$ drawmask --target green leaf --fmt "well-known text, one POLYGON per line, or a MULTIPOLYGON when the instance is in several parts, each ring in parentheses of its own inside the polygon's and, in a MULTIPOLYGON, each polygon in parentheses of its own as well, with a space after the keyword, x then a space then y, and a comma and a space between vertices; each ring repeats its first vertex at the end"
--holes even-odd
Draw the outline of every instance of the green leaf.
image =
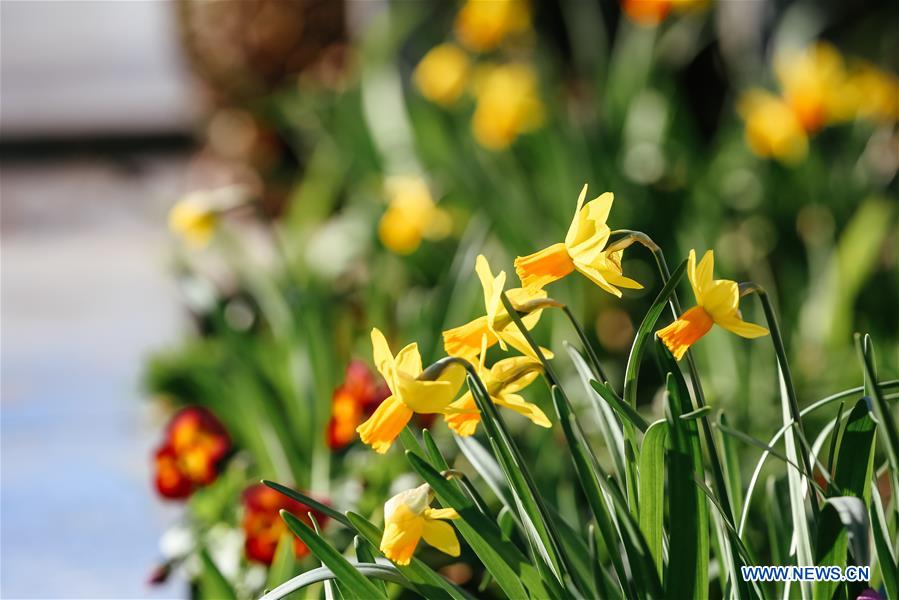
POLYGON ((881 498, 879 493, 873 493, 870 505, 870 511, 875 550, 883 581, 887 594, 887 598, 899 598, 899 569, 892 548, 888 529, 881 498))
POLYGON ((370 581, 352 564, 311 528, 302 521, 287 511, 282 510, 281 515, 291 531, 297 535, 317 558, 335 574, 340 582, 342 591, 350 598, 357 598, 361 600, 367 600, 386 597, 382 591, 370 581))
POLYGON ((689 411, 691 404, 683 379, 669 373, 667 381, 667 404, 669 419, 671 446, 667 456, 668 469, 669 543, 671 550, 665 576, 665 596, 671 598, 708 598, 709 526, 708 504, 694 481, 703 481, 704 476, 700 441, 696 422, 678 418, 689 411))
POLYGON ((605 476, 585 440, 561 388, 554 386, 552 390, 554 405, 569 446, 578 478, 604 542, 609 551, 610 559, 619 580, 625 588, 625 596, 653 596, 660 588, 654 565, 645 540, 642 536, 618 490, 605 485, 605 476), (611 498, 622 529, 623 539, 619 538, 613 519, 606 504, 604 488, 611 498), (623 542, 633 577, 629 577, 618 549, 623 542))
POLYGON ((295 558, 295 537, 287 531, 280 538, 266 581, 266 589, 273 589, 277 586, 295 575, 297 570, 297 564, 295 558))
MULTIPOLYGON (((371 544, 365 539, 359 535, 355 535, 353 540, 355 553, 359 563, 368 563, 375 564, 376 560, 373 554, 371 544)), ((374 582, 385 595, 387 594, 386 587, 381 580, 374 582)))
MULTIPOLYGON (((861 511, 866 513, 866 504, 870 501, 871 489, 870 483, 873 471, 875 426, 866 398, 858 401, 851 412, 842 437, 837 455, 834 482, 842 495, 860 499, 861 511)), ((844 518, 846 501, 835 505, 831 502, 831 509, 823 511, 820 518, 815 551, 816 564, 822 566, 832 565, 845 567, 847 563, 847 551, 850 536, 855 535, 844 518)), ((831 599, 840 582, 821 581, 816 583, 813 589, 815 599, 831 599)), ((869 562, 860 562, 862 557, 856 556, 856 563, 865 565, 869 562)), ((865 515, 865 525, 867 528, 867 513, 865 515)), ((855 513, 858 507, 852 507, 855 513)))
POLYGON ((236 600, 236 593, 230 584, 222 574, 209 555, 206 549, 202 549, 199 554, 202 567, 201 568, 198 584, 200 598, 212 600, 236 600))
MULTIPOLYGON (((413 556, 409 565, 401 566, 396 564, 396 568, 416 591, 424 597, 439 600, 470 600, 470 596, 435 572, 419 559, 413 556)), ((382 530, 360 515, 349 511, 346 516, 358 533, 363 538, 373 547, 378 548, 383 534, 382 530)))
POLYGON ((624 402, 634 408, 636 407, 636 398, 637 382, 642 356, 645 350, 647 341, 652 334, 658 319, 685 272, 687 261, 683 260, 658 294, 638 329, 629 354, 625 373, 624 392, 624 402))
POLYGON ((431 463, 434 467, 440 470, 445 470, 449 469, 449 466, 436 444, 428 429, 422 429, 422 436, 427 453, 431 463))
POLYGON ((267 480, 261 480, 263 484, 279 492, 284 495, 324 514, 347 527, 352 527, 345 515, 332 507, 317 500, 305 494, 278 483, 267 480))
POLYGON ((526 586, 533 596, 543 597, 547 595, 540 573, 516 547, 504 539, 496 523, 482 514, 454 483, 448 481, 428 463, 420 457, 412 453, 407 453, 407 458, 413 468, 431 487, 441 504, 454 508, 461 516, 453 523, 506 594, 513 599, 527 597, 526 586))
POLYGON ((594 380, 589 383, 595 391, 612 407, 625 422, 630 424, 644 433, 650 424, 639 414, 635 408, 621 400, 608 385, 594 380))
POLYGON ((665 479, 665 450, 668 434, 668 425, 663 419, 653 423, 645 432, 640 453, 639 466, 640 479, 639 490, 639 506, 640 528, 646 539, 660 578, 662 577, 663 555, 663 540, 664 536, 663 525, 665 499, 664 495, 665 479))
MULTIPOLYGON (((296 591, 313 584, 328 581, 342 581, 341 576, 328 567, 318 567, 295 577, 283 583, 276 588, 263 595, 259 600, 279 600, 286 597, 296 591)), ((369 577, 400 584, 406 587, 410 587, 409 583, 399 572, 395 566, 387 564, 377 564, 353 563, 348 561, 347 565, 365 579, 369 577)), ((381 598, 377 595, 370 598, 381 598)))

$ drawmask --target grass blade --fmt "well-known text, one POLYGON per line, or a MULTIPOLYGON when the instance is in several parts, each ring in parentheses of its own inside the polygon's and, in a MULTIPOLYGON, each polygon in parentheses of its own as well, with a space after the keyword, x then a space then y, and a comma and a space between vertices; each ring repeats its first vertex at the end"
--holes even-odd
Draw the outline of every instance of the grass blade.
POLYGON ((334 573, 340 582, 342 591, 350 598, 357 598, 361 600, 386 599, 386 595, 335 549, 304 522, 288 512, 282 510, 281 515, 290 530, 300 538, 317 558, 334 573))
POLYGON ((345 515, 332 507, 317 500, 301 492, 299 492, 281 484, 267 480, 261 480, 261 483, 273 489, 290 498, 308 506, 313 509, 350 528, 353 528, 345 515))
MULTIPOLYGON (((359 535, 355 535, 353 540, 355 553, 359 563, 368 563, 375 564, 376 562, 370 543, 359 535)), ((387 591, 386 587, 381 580, 372 582, 386 595, 387 591)))
POLYGON ((604 400, 614 409, 623 420, 642 432, 645 432, 650 424, 629 404, 620 399, 608 385, 594 380, 589 383, 600 396, 604 400))
MULTIPOLYGON (((260 598, 260 600, 279 600, 286 597, 296 591, 313 584, 331 580, 336 580, 340 577, 328 567, 319 567, 297 576, 283 583, 260 598)), ((349 563, 351 567, 366 577, 371 577, 408 586, 409 584, 393 565, 381 564, 349 563)))
POLYGON ((654 423, 646 430, 641 447, 639 463, 640 482, 639 486, 640 528, 646 539, 660 578, 663 574, 663 554, 664 522, 665 452, 668 435, 668 425, 663 419, 654 423))
POLYGON ((691 404, 682 380, 677 381, 674 374, 669 373, 667 384, 667 404, 671 443, 668 459, 669 490, 668 494, 670 546, 672 550, 665 575, 665 595, 670 598, 708 598, 709 524, 708 506, 695 481, 704 479, 700 441, 696 422, 678 418, 689 411, 691 404))

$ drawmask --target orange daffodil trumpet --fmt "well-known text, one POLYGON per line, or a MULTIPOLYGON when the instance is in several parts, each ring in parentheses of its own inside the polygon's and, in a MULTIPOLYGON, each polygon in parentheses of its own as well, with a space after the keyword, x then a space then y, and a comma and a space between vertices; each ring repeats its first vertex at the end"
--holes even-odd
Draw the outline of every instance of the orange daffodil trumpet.
POLYGON ((423 370, 421 357, 416 343, 408 344, 394 357, 382 332, 376 328, 371 331, 374 364, 387 383, 391 393, 378 407, 369 419, 360 425, 357 430, 363 442, 382 454, 388 450, 414 413, 426 414, 443 413, 454 399, 463 382, 465 371, 460 365, 449 364, 435 380, 418 379, 423 370))
POLYGON ((524 286, 541 288, 547 284, 562 278, 576 270, 598 285, 602 289, 618 297, 623 296, 619 288, 642 289, 642 284, 623 276, 621 261, 623 250, 609 250, 605 247, 612 232, 606 223, 615 196, 609 191, 585 204, 587 187, 585 183, 578 199, 576 212, 564 242, 556 243, 533 254, 515 259, 515 268, 524 286))
POLYGON ((427 483, 418 487, 404 491, 392 497, 385 503, 384 510, 385 527, 379 550, 389 559, 399 565, 408 565, 416 548, 422 538, 428 544, 446 554, 455 557, 460 556, 460 545, 454 529, 446 520, 458 519, 459 515, 453 508, 435 509, 430 507, 431 491, 427 483))
MULTIPOLYGON (((495 277, 484 255, 479 255, 476 260, 476 272, 483 288, 485 309, 486 314, 463 325, 443 332, 444 348, 448 355, 462 358, 472 363, 481 351, 499 343, 504 351, 509 345, 526 355, 533 356, 533 351, 510 317, 501 301, 501 297, 506 279, 506 274, 502 270, 495 277)), ((516 306, 523 306, 530 302, 547 298, 547 293, 541 289, 531 288, 513 288, 506 291, 509 300, 516 306)), ((527 329, 532 329, 539 321, 542 310, 536 309, 523 316, 522 321, 527 329)), ((544 350, 548 357, 553 356, 548 350, 544 350)))
MULTIPOLYGON (((516 411, 530 420, 536 425, 547 428, 551 427, 551 422, 539 407, 526 401, 516 393, 526 387, 537 378, 542 371, 540 360, 527 356, 518 356, 499 360, 489 370, 485 369, 482 353, 478 372, 491 399, 495 404, 516 411)), ((459 412, 445 413, 444 418, 450 428, 462 437, 473 435, 481 418, 471 391, 468 391, 458 400, 449 406, 459 412)))
POLYGON ((712 250, 707 251, 697 266, 695 250, 691 250, 689 254, 687 273, 697 304, 682 315, 670 325, 658 331, 657 335, 671 352, 677 360, 681 359, 689 348, 710 330, 714 323, 742 337, 752 339, 769 334, 768 330, 761 326, 743 321, 739 308, 740 293, 738 284, 734 281, 713 279, 714 256, 712 250))

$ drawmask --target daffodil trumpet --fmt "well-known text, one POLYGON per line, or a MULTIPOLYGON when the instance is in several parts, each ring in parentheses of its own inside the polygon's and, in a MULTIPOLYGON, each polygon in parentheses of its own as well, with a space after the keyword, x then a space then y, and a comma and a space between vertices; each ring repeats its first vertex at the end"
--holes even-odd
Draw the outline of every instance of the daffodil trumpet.
POLYGON ((440 551, 454 557, 458 557, 461 551, 459 542, 453 527, 445 521, 459 518, 458 512, 451 508, 436 509, 430 507, 433 497, 433 493, 428 483, 418 487, 401 492, 390 498, 384 505, 384 513, 385 527, 379 549, 388 559, 401 566, 409 564, 416 549, 421 540, 440 551))

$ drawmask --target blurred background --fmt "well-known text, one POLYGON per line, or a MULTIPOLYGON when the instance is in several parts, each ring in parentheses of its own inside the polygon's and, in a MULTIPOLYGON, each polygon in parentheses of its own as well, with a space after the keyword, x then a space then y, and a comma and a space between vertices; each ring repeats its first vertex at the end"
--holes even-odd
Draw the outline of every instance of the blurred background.
MULTIPOLYGON (((263 476, 297 486, 344 507, 372 515, 407 470, 398 450, 374 466, 352 431, 384 396, 370 364, 369 329, 384 329, 394 350, 418 340, 426 363, 443 355, 440 332, 477 316, 481 299, 472 264, 480 251, 512 276, 512 259, 562 239, 584 182, 592 193, 616 192, 611 227, 646 231, 675 265, 691 249, 715 248, 719 276, 765 284, 777 303, 803 404, 860 382, 851 333, 871 333, 885 376, 895 376, 899 358, 899 294, 896 172, 899 165, 899 9, 894 2, 705 2, 700 0, 395 2, 282 1, 56 2, 0 2, 0 200, 2 208, 2 597, 249 597, 311 564, 276 525, 279 506, 252 485, 263 476)), ((765 439, 776 431, 779 417, 772 350, 714 331, 696 349, 712 403, 722 407, 736 427, 765 439)), ((649 255, 635 248, 626 254, 625 273, 646 285, 620 301, 577 279, 558 283, 552 294, 569 301, 618 385, 635 328, 660 287, 649 255)), ((546 453, 534 457, 557 506, 576 521, 578 490, 546 453)), ((640 410, 657 411, 660 376, 646 368, 640 410)), ((475 581, 476 564, 464 555, 459 563, 442 565, 462 585, 475 581)), ((569 334, 562 323, 550 322, 537 335, 553 348, 569 334)), ((554 433, 530 430, 526 450, 554 442, 554 433)), ((434 423, 440 445, 453 447, 444 425, 434 423)), ((746 317, 758 323, 762 312, 748 302, 746 317)), ((758 452, 749 448, 741 461, 750 467, 758 452)))

